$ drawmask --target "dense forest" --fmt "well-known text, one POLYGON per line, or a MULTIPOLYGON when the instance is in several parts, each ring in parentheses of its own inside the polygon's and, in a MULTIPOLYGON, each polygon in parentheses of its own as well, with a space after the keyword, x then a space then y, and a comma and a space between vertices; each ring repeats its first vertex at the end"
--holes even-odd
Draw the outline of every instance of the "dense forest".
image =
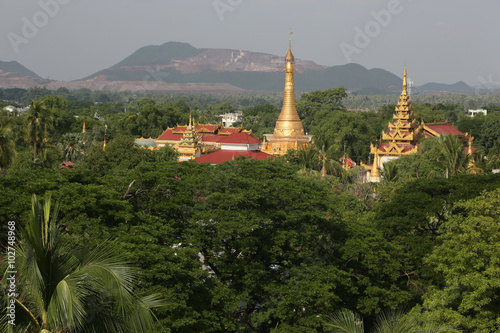
POLYGON ((394 104, 375 105, 363 112, 348 111, 345 102, 354 98, 341 88, 302 94, 296 105, 306 131, 314 135, 315 146, 268 161, 239 159, 215 166, 190 162, 178 163, 176 152, 169 148, 152 151, 134 147, 134 137, 156 137, 169 126, 186 123, 191 113, 200 123, 217 122, 219 114, 243 109, 243 126, 261 137, 263 133, 271 133, 280 111, 279 95, 218 96, 172 95, 134 96, 130 94, 82 91, 0 90, 1 105, 32 105, 25 113, 3 111, 0 118, 0 240, 3 253, 1 302, 7 305, 12 296, 8 295, 10 254, 16 249, 16 326, 8 325, 8 306, 2 306, 0 326, 13 332, 261 332, 342 332, 383 331, 381 325, 408 327, 397 332, 496 332, 500 330, 500 280, 498 273, 500 230, 500 175, 491 172, 500 166, 500 109, 494 95, 464 97, 463 101, 414 102, 415 119, 428 123, 448 121, 474 137, 476 174, 470 174, 469 155, 448 155, 447 139, 423 141, 421 152, 393 161, 384 171, 381 184, 364 183, 360 167, 346 171, 337 162, 345 153, 357 162, 370 161, 369 144, 378 142, 394 111, 394 104), (488 115, 471 118, 464 114, 470 100, 489 111, 488 115), (61 162, 73 162, 74 168, 60 167, 61 162), (324 164, 328 173, 323 177, 319 171, 324 164), (72 299, 70 308, 63 300, 72 299))

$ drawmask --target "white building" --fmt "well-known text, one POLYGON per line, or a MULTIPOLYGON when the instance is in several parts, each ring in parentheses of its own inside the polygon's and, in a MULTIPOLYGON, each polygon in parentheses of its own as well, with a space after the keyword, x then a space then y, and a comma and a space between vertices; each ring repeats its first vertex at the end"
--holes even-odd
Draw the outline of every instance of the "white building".
POLYGON ((483 114, 485 117, 487 114, 487 110, 482 109, 478 109, 472 110, 474 109, 469 109, 467 113, 467 115, 468 115, 473 118, 475 115, 479 114, 483 114))
POLYGON ((218 116, 222 118, 222 124, 227 127, 229 127, 233 126, 234 123, 241 123, 243 119, 243 112, 241 111, 237 111, 234 113, 227 113, 223 115, 220 115, 218 116))

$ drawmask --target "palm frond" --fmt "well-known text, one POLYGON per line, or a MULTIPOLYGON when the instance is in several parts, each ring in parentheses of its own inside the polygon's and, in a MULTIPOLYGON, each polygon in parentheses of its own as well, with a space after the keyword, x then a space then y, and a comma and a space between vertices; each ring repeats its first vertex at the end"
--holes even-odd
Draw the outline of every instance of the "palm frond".
POLYGON ((85 299, 93 293, 91 285, 84 274, 71 274, 57 284, 57 286, 51 296, 50 302, 47 311, 47 323, 51 329, 59 329, 67 327, 69 329, 79 331, 84 325, 85 321, 87 318, 87 313, 85 307, 85 299))
POLYGON ((357 314, 349 310, 344 309, 334 313, 329 316, 324 324, 324 328, 326 332, 333 333, 364 333, 364 326, 362 318, 357 314))

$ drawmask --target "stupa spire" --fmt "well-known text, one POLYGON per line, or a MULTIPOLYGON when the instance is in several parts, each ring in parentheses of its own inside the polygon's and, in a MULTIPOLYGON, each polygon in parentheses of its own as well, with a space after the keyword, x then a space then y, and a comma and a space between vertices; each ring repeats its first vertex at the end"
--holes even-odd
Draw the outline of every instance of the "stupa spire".
POLYGON ((296 71, 294 68, 294 57, 291 48, 291 36, 292 32, 290 32, 290 36, 289 47, 285 58, 286 66, 284 70, 286 74, 285 79, 284 97, 282 110, 275 127, 274 134, 276 136, 291 136, 304 135, 304 132, 302 123, 296 109, 295 98, 294 73, 296 71))
POLYGON ((407 73, 406 66, 404 66, 403 81, 403 93, 407 93, 407 73))
POLYGON ((290 30, 290 36, 288 49, 285 58, 285 81, 283 105, 282 109, 275 126, 273 134, 264 134, 265 138, 262 151, 268 153, 275 155, 284 155, 289 149, 301 149, 306 147, 311 144, 312 136, 305 135, 303 125, 296 108, 295 95, 294 72, 294 57, 292 52, 291 39, 292 32, 290 30))
POLYGON ((291 37, 293 33, 294 32, 290 31, 289 43, 289 47, 287 53, 285 57, 285 61, 288 62, 294 62, 294 56, 291 50, 291 37))

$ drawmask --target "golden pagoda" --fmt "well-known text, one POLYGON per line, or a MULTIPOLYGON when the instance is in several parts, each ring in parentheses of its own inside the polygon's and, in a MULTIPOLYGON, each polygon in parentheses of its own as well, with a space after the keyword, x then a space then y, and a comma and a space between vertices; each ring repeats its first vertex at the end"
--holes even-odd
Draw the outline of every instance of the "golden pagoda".
MULTIPOLYGON (((401 94, 393 116, 393 121, 388 123, 388 133, 383 130, 380 145, 371 145, 370 152, 374 157, 374 161, 372 165, 361 164, 367 172, 366 179, 371 182, 379 182, 381 177, 380 172, 383 168, 384 163, 398 158, 403 155, 408 155, 416 153, 419 149, 419 142, 425 138, 433 138, 445 135, 455 135, 461 138, 468 137, 447 121, 444 123, 431 123, 427 124, 422 121, 420 124, 416 122, 407 88, 407 71, 404 67, 403 84, 403 89, 401 94)), ((473 138, 469 138, 469 154, 472 155, 472 142, 473 138)), ((474 168, 474 165, 469 165, 470 170, 474 168)))
POLYGON ((290 38, 288 51, 285 57, 286 66, 284 70, 286 74, 285 82, 283 107, 275 126, 274 134, 264 134, 264 142, 261 151, 274 155, 284 155, 290 149, 301 149, 310 144, 312 137, 304 133, 302 122, 297 112, 295 102, 294 75, 294 57, 291 48, 291 38, 290 38))
MULTIPOLYGON (((386 141, 378 147, 378 154, 387 157, 383 162, 390 160, 389 156, 397 156, 406 155, 414 153, 417 151, 416 143, 420 139, 418 129, 420 125, 415 120, 411 103, 407 90, 407 72, 405 67, 404 69, 403 82, 403 89, 401 94, 393 116, 393 122, 388 123, 388 132, 382 132, 382 141, 386 141)), ((373 155, 376 152, 372 151, 373 155)))
POLYGON ((189 124, 186 130, 183 134, 181 141, 178 146, 178 151, 180 154, 179 158, 179 162, 191 160, 201 156, 202 143, 200 139, 196 130, 196 126, 193 125, 192 118, 190 114, 189 120, 189 124))
POLYGON ((381 144, 377 146, 372 144, 370 150, 375 158, 373 166, 362 165, 370 172, 369 178, 380 177, 379 171, 385 162, 396 159, 402 155, 407 155, 415 153, 418 151, 417 141, 421 138, 420 129, 420 125, 416 122, 410 98, 407 89, 407 72, 405 66, 403 76, 403 89, 401 94, 393 116, 393 121, 388 123, 388 132, 382 131, 381 144))

